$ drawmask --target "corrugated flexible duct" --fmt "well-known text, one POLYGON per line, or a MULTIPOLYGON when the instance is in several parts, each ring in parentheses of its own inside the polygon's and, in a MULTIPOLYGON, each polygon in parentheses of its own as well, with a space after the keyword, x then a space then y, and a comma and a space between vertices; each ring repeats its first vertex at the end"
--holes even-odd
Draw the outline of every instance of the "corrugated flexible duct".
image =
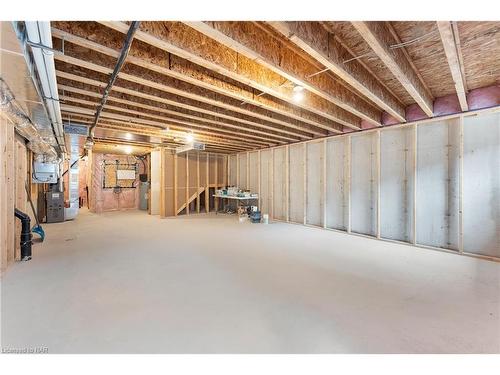
POLYGON ((28 140, 28 147, 37 155, 42 155, 45 161, 55 161, 58 159, 58 155, 55 149, 49 144, 42 139, 36 127, 30 119, 15 103, 14 98, 4 81, 0 79, 0 115, 13 123, 18 133, 28 140))

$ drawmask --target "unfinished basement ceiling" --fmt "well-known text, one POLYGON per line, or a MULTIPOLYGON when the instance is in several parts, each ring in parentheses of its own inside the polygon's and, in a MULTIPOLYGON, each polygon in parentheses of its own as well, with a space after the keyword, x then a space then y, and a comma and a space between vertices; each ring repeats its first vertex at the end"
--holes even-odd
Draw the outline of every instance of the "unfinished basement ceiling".
MULTIPOLYGON (((259 149, 468 110, 471 90, 489 88, 487 106, 499 105, 500 47, 500 26, 498 22, 386 22, 144 22, 140 23, 126 61, 104 107, 98 128, 116 132, 129 132, 161 141, 149 144, 173 147, 185 143, 184 135, 192 131, 196 140, 205 143, 209 152, 231 153, 259 149), (295 86, 304 87, 303 100, 296 100, 295 86), (436 104, 444 97, 445 108, 436 104)), ((63 103, 61 107, 64 120, 91 125, 95 112, 124 43, 130 22, 58 22, 52 22, 53 44, 64 52, 55 55, 59 90, 63 103)))

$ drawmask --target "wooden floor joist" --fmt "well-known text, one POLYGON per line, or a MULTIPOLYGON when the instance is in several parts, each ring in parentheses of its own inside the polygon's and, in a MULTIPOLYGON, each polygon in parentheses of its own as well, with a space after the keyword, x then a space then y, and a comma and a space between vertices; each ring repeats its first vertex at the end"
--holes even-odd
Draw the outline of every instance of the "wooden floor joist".
POLYGON ((331 71, 380 107, 402 122, 405 122, 405 108, 385 87, 381 85, 375 77, 361 65, 358 61, 354 60, 347 64, 343 62, 350 56, 350 52, 339 42, 335 36, 330 33, 318 22, 308 22, 304 21, 296 22, 290 22, 281 21, 277 22, 268 22, 271 26, 282 34, 292 42, 321 63, 325 67, 331 71))
POLYGON ((453 30, 451 22, 447 21, 438 21, 437 24, 444 49, 450 70, 455 86, 456 91, 462 111, 467 111, 469 107, 467 102, 465 78, 462 74, 462 71, 456 41, 458 37, 453 30))
MULTIPOLYGON (((381 125, 381 113, 376 108, 361 100, 353 93, 330 76, 325 74, 315 74, 322 68, 312 64, 289 48, 272 48, 279 43, 274 38, 251 22, 211 22, 186 22, 187 25, 239 53, 269 69, 296 84, 306 88, 308 92, 304 100, 297 104, 303 108, 317 113, 329 114, 330 118, 341 123, 346 126, 358 129, 358 125, 349 121, 340 110, 327 104, 327 101, 375 125, 381 125), (319 112, 315 111, 319 107, 319 112)), ((287 87, 288 94, 293 102, 293 87, 287 87)), ((277 93, 272 90, 264 91, 275 97, 277 93)))
MULTIPOLYGON (((267 110, 291 119, 280 124, 286 126, 290 122, 299 121, 304 129, 308 125, 333 131, 342 131, 340 126, 320 115, 301 111, 293 105, 268 97, 258 97, 251 88, 246 88, 236 81, 224 80, 222 76, 211 74, 207 70, 195 65, 191 62, 167 53, 168 59, 160 64, 154 56, 147 49, 133 46, 130 51, 128 61, 137 67, 150 70, 152 72, 173 78, 207 90, 213 91, 238 101, 238 106, 242 107, 241 103, 245 103, 256 107, 258 113, 264 114, 267 110), (155 61, 155 63, 148 62, 155 61)), ((99 43, 94 42, 81 37, 74 36, 64 31, 53 29, 56 37, 65 38, 65 52, 68 56, 72 50, 71 44, 73 43, 94 52, 93 57, 99 57, 98 55, 114 57, 119 53, 119 45, 109 43, 105 36, 100 36, 99 43), (107 44, 107 48, 100 43, 107 44)), ((274 115, 267 114, 271 117, 278 117, 274 115)))
MULTIPOLYGON (((245 130, 242 134, 245 134, 247 137, 261 140, 265 140, 267 144, 277 144, 285 142, 287 138, 255 129, 244 128, 241 126, 226 122, 214 120, 209 118, 200 117, 166 109, 157 106, 153 106, 134 101, 133 101, 112 96, 108 96, 108 102, 122 104, 146 109, 153 112, 163 113, 175 116, 174 121, 179 117, 197 121, 201 121, 204 123, 217 125, 226 128, 235 129, 240 131, 245 130)), ((92 91, 88 91, 65 85, 58 85, 64 100, 64 99, 71 100, 63 94, 73 93, 95 98, 99 97, 98 93, 92 91)))
POLYGON ((367 43, 373 51, 394 75, 421 108, 429 117, 433 117, 433 100, 428 94, 410 65, 403 52, 396 48, 389 48, 394 43, 394 39, 384 22, 370 22, 356 21, 351 23, 367 43))
MULTIPOLYGON (((229 120, 233 124, 237 124, 238 129, 251 129, 256 128, 268 130, 262 133, 279 136, 279 138, 290 141, 294 141, 306 137, 304 136, 295 136, 283 135, 288 133, 276 128, 274 124, 267 124, 261 120, 252 118, 248 116, 236 113, 220 108, 215 109, 208 104, 199 102, 189 103, 176 101, 174 96, 171 100, 168 93, 155 91, 144 86, 140 87, 140 90, 135 90, 115 85, 110 97, 112 101, 115 96, 132 100, 140 100, 145 99, 150 104, 162 109, 162 105, 173 106, 178 110, 186 110, 190 113, 195 113, 212 116, 216 118, 219 117, 225 121, 229 120)), ((73 74, 57 70, 56 73, 59 80, 62 79, 62 82, 67 85, 82 87, 85 91, 98 92, 103 83, 99 81, 83 77, 73 74)))
MULTIPOLYGON (((243 108, 240 102, 212 94, 204 89, 164 76, 149 74, 150 79, 142 78, 148 76, 147 72, 136 72, 133 74, 124 73, 129 69, 124 69, 124 72, 120 73, 119 78, 120 79, 131 83, 149 87, 185 98, 202 102, 217 107, 221 107, 232 111, 259 118, 266 121, 275 123, 283 128, 279 130, 284 133, 294 135, 305 138, 310 138, 310 135, 326 135, 327 133, 322 129, 315 129, 310 125, 304 124, 300 124, 292 120, 288 122, 270 114, 265 111, 261 114, 259 110, 254 108, 250 110, 243 108)), ((71 65, 106 75, 111 74, 111 69, 103 66, 86 61, 84 54, 80 58, 76 58, 69 55, 55 55, 56 61, 61 61, 71 65)), ((64 68, 58 67, 62 72, 64 68)), ((117 86, 122 82, 119 80, 117 86)))

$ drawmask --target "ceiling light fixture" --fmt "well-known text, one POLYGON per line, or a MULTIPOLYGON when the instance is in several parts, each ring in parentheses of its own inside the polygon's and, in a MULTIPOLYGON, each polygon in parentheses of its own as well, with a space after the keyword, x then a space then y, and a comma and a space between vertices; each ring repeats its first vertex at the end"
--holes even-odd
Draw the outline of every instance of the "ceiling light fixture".
POLYGON ((191 133, 187 133, 185 137, 185 138, 187 142, 188 143, 192 143, 194 140, 194 136, 192 132, 191 133))
POLYGON ((131 154, 132 152, 132 147, 130 146, 125 146, 124 148, 124 152, 127 154, 131 154))
POLYGON ((296 85, 295 87, 294 85, 292 97, 295 102, 299 102, 303 100, 304 96, 304 87, 299 85, 296 85))

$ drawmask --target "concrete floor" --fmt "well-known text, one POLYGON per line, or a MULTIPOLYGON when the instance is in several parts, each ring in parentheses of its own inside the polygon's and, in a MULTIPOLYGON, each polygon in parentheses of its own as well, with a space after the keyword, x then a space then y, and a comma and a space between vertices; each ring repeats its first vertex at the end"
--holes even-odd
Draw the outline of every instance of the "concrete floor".
POLYGON ((500 263, 459 256, 290 224, 276 223, 268 225, 239 224, 234 216, 202 215, 161 220, 141 212, 133 211, 96 215, 84 212, 73 222, 45 225, 47 241, 35 246, 33 261, 13 264, 2 279, 2 348, 47 347, 50 353, 500 353, 500 263))

